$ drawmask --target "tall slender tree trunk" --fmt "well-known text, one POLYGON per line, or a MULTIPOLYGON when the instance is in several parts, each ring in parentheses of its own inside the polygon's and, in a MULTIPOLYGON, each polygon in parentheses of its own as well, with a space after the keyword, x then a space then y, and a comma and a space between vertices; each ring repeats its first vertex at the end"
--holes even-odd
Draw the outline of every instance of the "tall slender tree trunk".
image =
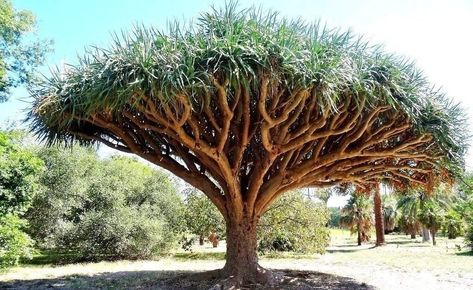
POLYGON ((430 233, 428 229, 424 226, 422 228, 422 232, 423 242, 429 242, 430 240, 430 233))
POLYGON ((360 221, 358 221, 357 226, 357 240, 358 246, 361 246, 362 240, 361 229, 361 225, 360 221))
POLYGON ((376 240, 376 246, 380 246, 385 245, 384 227, 384 223, 382 209, 382 203, 380 191, 379 187, 377 186, 374 191, 373 200, 374 198, 374 208, 375 218, 376 240))
POLYGON ((436 231, 431 231, 432 240, 433 246, 436 246, 436 231))
POLYGON ((202 233, 199 237, 199 245, 202 245, 200 246, 204 245, 204 236, 202 233))

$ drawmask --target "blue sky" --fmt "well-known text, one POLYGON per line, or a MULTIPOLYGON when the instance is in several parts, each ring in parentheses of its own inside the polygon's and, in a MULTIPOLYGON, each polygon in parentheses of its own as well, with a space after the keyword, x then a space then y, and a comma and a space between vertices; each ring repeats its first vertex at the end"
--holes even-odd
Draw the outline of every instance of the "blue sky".
MULTIPOLYGON (((372 42, 385 44, 386 50, 415 59, 419 67, 423 69, 432 82, 441 86, 457 101, 461 101, 473 121, 473 90, 469 87, 473 81, 471 70, 473 66, 473 40, 472 36, 473 20, 473 1, 465 0, 436 1, 418 0, 379 1, 371 0, 329 0, 325 1, 285 0, 262 1, 250 0, 240 0, 240 6, 244 7, 254 4, 280 11, 283 16, 300 17, 309 21, 320 19, 329 26, 352 30, 363 35, 372 42)), ((66 1, 54 0, 12 0, 15 8, 31 10, 38 18, 38 35, 42 38, 48 38, 54 41, 54 52, 48 57, 48 65, 60 65, 64 63, 74 63, 77 54, 81 54, 86 46, 91 45, 106 46, 110 39, 111 32, 129 28, 136 23, 165 28, 167 20, 196 18, 200 12, 208 10, 211 4, 222 6, 225 1, 147 0, 70 0, 66 1)), ((26 92, 20 89, 15 91, 9 102, 0 106, 0 124, 21 119, 23 115, 22 111, 27 105, 23 100, 27 100, 26 92)), ((473 170, 473 155, 469 154, 467 160, 468 169, 473 170)))

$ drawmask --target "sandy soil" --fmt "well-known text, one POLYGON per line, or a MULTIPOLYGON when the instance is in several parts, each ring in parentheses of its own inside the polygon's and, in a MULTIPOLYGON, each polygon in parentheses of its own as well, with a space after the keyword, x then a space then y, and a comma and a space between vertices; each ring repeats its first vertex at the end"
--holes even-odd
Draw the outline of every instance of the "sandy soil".
MULTIPOLYGON (((323 255, 282 258, 261 258, 261 266, 269 268, 286 270, 287 283, 284 289, 446 289, 473 289, 473 256, 455 250, 461 241, 439 240, 439 245, 435 247, 411 240, 403 236, 388 236, 388 246, 374 249, 370 244, 356 247, 351 237, 335 237, 327 254, 323 255), (287 270, 287 269, 299 270, 297 272, 287 270)), ((224 263, 221 259, 225 244, 221 244, 219 248, 214 249, 209 246, 198 248, 197 252, 205 254, 196 260, 190 255, 187 259, 180 256, 153 261, 128 261, 76 264, 61 266, 26 266, 15 268, 0 276, 0 289, 69 289, 73 288, 86 289, 94 288, 107 289, 113 288, 130 289, 208 289, 215 281, 193 283, 194 273, 221 268, 224 263), (201 259, 208 256, 208 260, 201 259)))

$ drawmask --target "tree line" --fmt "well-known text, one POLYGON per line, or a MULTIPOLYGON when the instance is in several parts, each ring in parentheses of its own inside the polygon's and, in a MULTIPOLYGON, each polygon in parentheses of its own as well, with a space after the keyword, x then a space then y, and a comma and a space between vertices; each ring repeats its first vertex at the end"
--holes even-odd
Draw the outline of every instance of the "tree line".
MULTIPOLYGON (((441 184, 430 193, 426 192, 419 188, 407 188, 403 190, 388 191, 383 197, 383 203, 382 214, 385 234, 395 231, 409 234, 413 240, 418 235, 422 236, 424 242, 432 241, 433 245, 436 245, 436 237, 439 232, 450 239, 454 239, 460 236, 465 236, 468 245, 473 247, 473 174, 465 174, 464 178, 459 179, 457 185, 453 186, 445 184, 441 184)), ((371 232, 375 225, 373 207, 371 196, 365 192, 352 190, 348 202, 339 212, 339 218, 334 223, 351 230, 351 232, 357 234, 357 241, 359 245, 370 240, 371 232)))
MULTIPOLYGON (((191 250, 198 238, 202 244, 209 234, 214 233, 221 239, 225 239, 225 225, 222 214, 201 192, 189 186, 179 186, 176 178, 159 169, 153 168, 134 158, 118 155, 103 159, 99 157, 95 148, 76 145, 71 148, 38 146, 28 140, 28 135, 21 131, 2 131, 0 135, 0 177, 0 250, 1 266, 11 266, 40 252, 59 253, 62 262, 152 258, 167 254, 192 241, 186 249, 191 250)), ((325 206, 307 199, 299 192, 294 192, 279 201, 263 220, 259 233, 259 250, 263 252, 281 250, 311 253, 323 253, 328 242, 328 230, 325 225, 329 216, 325 206)))

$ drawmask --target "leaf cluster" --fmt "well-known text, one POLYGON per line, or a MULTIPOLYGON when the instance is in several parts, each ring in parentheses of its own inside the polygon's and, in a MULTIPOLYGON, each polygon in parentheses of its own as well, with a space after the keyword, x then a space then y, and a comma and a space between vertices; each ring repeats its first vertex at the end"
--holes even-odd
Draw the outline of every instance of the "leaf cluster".
MULTIPOLYGON (((272 83, 286 88, 288 92, 300 89, 316 88, 316 95, 319 106, 330 108, 334 114, 340 105, 353 100, 356 105, 368 110, 373 107, 387 105, 407 116, 418 133, 429 133, 434 137, 435 145, 447 159, 446 167, 452 161, 455 166, 461 166, 469 135, 465 129, 465 115, 461 108, 442 92, 431 85, 412 61, 383 51, 381 46, 371 44, 349 31, 328 28, 319 22, 308 23, 300 19, 289 19, 281 16, 276 12, 254 7, 242 9, 234 2, 229 2, 222 8, 215 8, 201 14, 194 23, 170 22, 166 31, 137 26, 130 30, 114 36, 112 46, 108 48, 92 48, 74 65, 68 66, 66 70, 53 70, 51 75, 30 90, 35 99, 29 118, 32 122, 32 129, 42 138, 51 142, 63 141, 68 142, 79 137, 69 131, 96 131, 101 129, 84 126, 78 119, 91 116, 98 112, 107 112, 118 115, 127 104, 137 102, 145 96, 153 98, 158 105, 175 101, 178 96, 185 96, 190 100, 195 111, 200 111, 208 102, 205 92, 214 90, 213 81, 228 82, 229 88, 228 98, 234 98, 232 91, 244 86, 258 93, 262 77, 269 77, 272 83)), ((252 113, 256 111, 258 94, 251 94, 252 113)))

